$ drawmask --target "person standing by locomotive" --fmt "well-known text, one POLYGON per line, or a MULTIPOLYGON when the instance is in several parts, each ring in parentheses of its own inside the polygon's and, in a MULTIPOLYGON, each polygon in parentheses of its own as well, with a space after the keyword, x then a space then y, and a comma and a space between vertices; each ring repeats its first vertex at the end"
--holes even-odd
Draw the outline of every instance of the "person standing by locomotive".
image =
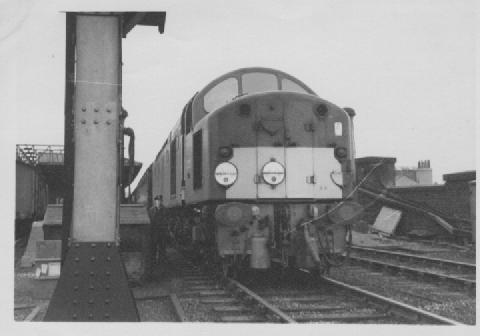
POLYGON ((166 253, 166 245, 168 232, 167 227, 167 221, 165 217, 165 208, 162 203, 163 199, 161 195, 157 195, 154 199, 154 205, 149 210, 149 214, 151 223, 152 257, 154 263, 158 263, 161 257, 165 259, 166 253))

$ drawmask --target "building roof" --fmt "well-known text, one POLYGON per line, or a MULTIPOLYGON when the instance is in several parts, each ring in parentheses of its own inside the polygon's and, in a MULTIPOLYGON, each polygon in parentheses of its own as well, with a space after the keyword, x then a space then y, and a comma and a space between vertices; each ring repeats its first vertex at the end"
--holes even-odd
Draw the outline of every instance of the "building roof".
POLYGON ((455 181, 467 181, 476 180, 476 170, 472 170, 470 171, 459 172, 455 173, 445 174, 443 176, 444 181, 448 182, 455 181))
POLYGON ((367 157, 357 158, 355 159, 356 163, 377 163, 381 161, 383 161, 386 163, 394 163, 396 162, 396 158, 392 157, 385 157, 373 156, 369 156, 367 157))
POLYGON ((405 175, 400 175, 402 176, 396 176, 395 179, 395 186, 399 187, 408 186, 413 186, 418 185, 418 182, 405 175))

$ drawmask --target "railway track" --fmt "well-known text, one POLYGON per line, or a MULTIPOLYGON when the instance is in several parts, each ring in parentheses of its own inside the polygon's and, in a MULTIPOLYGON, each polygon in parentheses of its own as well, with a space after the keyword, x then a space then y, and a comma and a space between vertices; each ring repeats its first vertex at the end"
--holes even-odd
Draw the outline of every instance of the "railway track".
POLYGON ((172 304, 175 308, 177 321, 242 322, 299 323, 367 323, 438 324, 457 325, 461 323, 435 314, 405 303, 373 293, 358 287, 324 276, 321 284, 310 281, 311 285, 303 286, 306 280, 302 280, 293 288, 278 287, 254 288, 249 288, 240 282, 229 278, 220 278, 210 274, 191 264, 187 261, 177 262, 182 270, 182 290, 176 295, 171 296, 172 304), (298 289, 299 283, 304 289, 298 289))
MULTIPOLYGON (((14 309, 15 313, 16 316, 17 311, 21 311, 24 316, 24 318, 18 319, 22 321, 29 322, 34 321, 37 316, 38 316, 40 312, 46 308, 46 304, 21 304, 19 305, 15 305, 14 309)), ((15 316, 15 320, 17 320, 17 317, 15 316)))
POLYGON ((321 279, 329 284, 354 293, 354 294, 362 296, 374 304, 379 304, 386 313, 402 318, 406 319, 417 324, 430 324, 453 325, 463 325, 463 323, 435 314, 408 304, 365 290, 357 286, 354 286, 325 276, 321 279))
POLYGON ((350 264, 358 264, 395 273, 400 273, 412 276, 426 280, 430 279, 435 281, 446 282, 462 286, 467 289, 471 290, 475 290, 476 284, 475 274, 476 268, 474 264, 436 258, 433 258, 406 253, 354 246, 352 249, 352 253, 349 257, 350 264))
POLYGON ((183 261, 180 265, 182 269, 182 273, 183 290, 178 293, 177 301, 174 305, 179 321, 193 321, 228 322, 232 323, 239 322, 272 322, 295 323, 289 316, 264 300, 255 293, 240 283, 232 279, 226 278, 220 278, 214 275, 206 273, 199 268, 192 265, 187 261, 183 261))

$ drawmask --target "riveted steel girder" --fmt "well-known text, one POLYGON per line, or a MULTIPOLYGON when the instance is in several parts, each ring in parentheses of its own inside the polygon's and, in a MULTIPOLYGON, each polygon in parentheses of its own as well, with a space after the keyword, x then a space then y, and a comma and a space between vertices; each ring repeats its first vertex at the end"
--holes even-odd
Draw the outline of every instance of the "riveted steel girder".
POLYGON ((118 143, 120 135, 121 89, 121 20, 120 16, 76 15, 76 45, 77 57, 74 102, 74 150, 75 154, 73 212, 71 235, 72 241, 115 241, 119 207, 119 154, 118 143))
POLYGON ((114 243, 82 242, 84 243, 74 243, 69 249, 58 284, 56 288, 45 317, 44 321, 138 321, 138 314, 134 299, 127 284, 126 274, 117 248, 114 243))

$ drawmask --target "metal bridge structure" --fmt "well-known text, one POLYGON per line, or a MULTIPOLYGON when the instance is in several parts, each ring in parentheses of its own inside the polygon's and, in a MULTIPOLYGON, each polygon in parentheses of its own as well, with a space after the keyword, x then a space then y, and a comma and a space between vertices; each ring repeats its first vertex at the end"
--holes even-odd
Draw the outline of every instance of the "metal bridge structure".
MULTIPOLYGON (((122 39, 137 25, 155 26, 163 34, 166 12, 66 12, 65 110, 64 167, 66 186, 62 223, 62 271, 44 319, 46 321, 139 321, 138 312, 127 282, 126 271, 119 254, 119 218, 122 181, 123 135, 129 133, 123 123, 127 115, 122 107, 122 39)), ((35 162, 39 156, 34 153, 24 155, 35 162)))
POLYGON ((63 145, 50 145, 28 144, 18 144, 16 147, 16 159, 28 164, 36 166, 44 164, 49 165, 53 165, 58 164, 63 165, 64 155, 64 149, 63 145))
MULTIPOLYGON (((48 186, 48 203, 59 203, 58 200, 63 198, 66 187, 66 175, 64 161, 65 153, 63 145, 49 144, 16 144, 16 160, 32 166, 38 167, 40 171, 45 178, 48 186)), ((130 166, 130 162, 129 158, 124 158, 121 175, 122 177, 122 186, 128 186, 135 178, 143 165, 139 162, 133 162, 133 173, 129 177, 130 166)))

